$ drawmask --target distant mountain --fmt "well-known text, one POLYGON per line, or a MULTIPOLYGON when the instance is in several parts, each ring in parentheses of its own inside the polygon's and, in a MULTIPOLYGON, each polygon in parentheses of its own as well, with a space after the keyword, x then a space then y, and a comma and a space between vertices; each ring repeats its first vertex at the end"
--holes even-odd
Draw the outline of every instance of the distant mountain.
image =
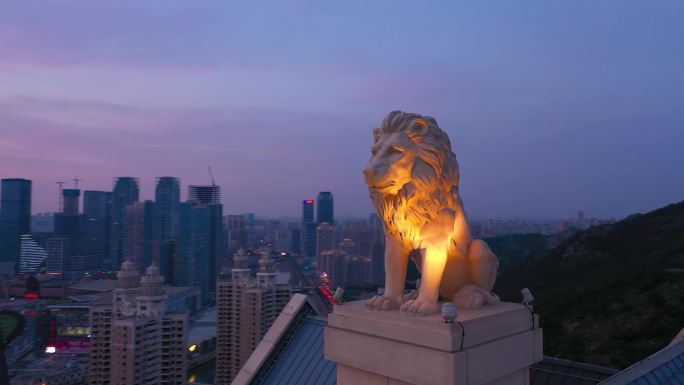
POLYGON ((500 274, 494 291, 505 300, 516 302, 521 301, 520 288, 529 287, 535 297, 534 310, 540 314, 544 335, 544 354, 599 365, 623 368, 665 347, 684 325, 684 201, 644 214, 636 214, 614 224, 598 226, 577 233, 551 250, 530 257, 500 274))

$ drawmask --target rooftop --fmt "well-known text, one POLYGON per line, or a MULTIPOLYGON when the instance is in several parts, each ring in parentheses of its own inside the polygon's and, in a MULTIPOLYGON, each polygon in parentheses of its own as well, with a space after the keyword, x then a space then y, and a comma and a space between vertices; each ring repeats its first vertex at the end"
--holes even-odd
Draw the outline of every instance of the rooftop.
POLYGON ((530 367, 530 385, 595 385, 615 374, 619 372, 615 369, 575 362, 549 357, 544 357, 543 361, 535 364, 530 367))
POLYGON ((325 319, 316 312, 316 299, 302 294, 295 294, 276 320, 234 380, 232 384, 264 384, 331 385, 336 384, 336 364, 323 358, 323 331, 326 325, 325 319))
POLYGON ((641 361, 636 363, 605 381, 600 383, 604 385, 684 385, 684 340, 675 340, 672 344, 641 361))

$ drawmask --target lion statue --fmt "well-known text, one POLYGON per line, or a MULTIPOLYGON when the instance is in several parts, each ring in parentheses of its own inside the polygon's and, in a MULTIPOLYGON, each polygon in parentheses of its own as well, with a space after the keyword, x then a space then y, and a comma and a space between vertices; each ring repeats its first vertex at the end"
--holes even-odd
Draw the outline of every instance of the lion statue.
POLYGON ((401 312, 416 316, 428 315, 439 311, 438 302, 440 297, 454 301, 459 308, 476 309, 487 304, 498 302, 499 298, 492 293, 499 263, 497 258, 483 240, 473 240, 467 218, 459 192, 459 168, 447 134, 439 128, 435 118, 394 110, 383 121, 379 128, 374 129, 374 141, 371 159, 363 171, 373 204, 383 222, 386 242, 385 261, 386 280, 384 294, 370 299, 367 306, 376 310, 391 310, 400 308, 401 312), (421 273, 421 280, 416 294, 405 299, 404 290, 409 254, 421 273))

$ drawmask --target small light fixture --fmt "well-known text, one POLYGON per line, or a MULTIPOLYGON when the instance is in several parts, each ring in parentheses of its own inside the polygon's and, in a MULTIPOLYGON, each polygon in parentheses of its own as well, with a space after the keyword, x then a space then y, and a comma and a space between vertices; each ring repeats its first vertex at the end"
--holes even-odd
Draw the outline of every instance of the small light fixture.
POLYGON ((198 345, 197 347, 197 344, 192 344, 194 345, 189 346, 188 351, 193 352, 197 349, 198 345))
POLYGON ((457 317, 457 309, 456 305, 452 302, 444 302, 441 309, 442 316, 444 320, 445 323, 454 323, 454 322, 457 317))
POLYGON ((529 288, 524 288, 520 290, 523 297, 523 301, 522 303, 527 306, 531 306, 534 301, 534 297, 531 292, 529 288))

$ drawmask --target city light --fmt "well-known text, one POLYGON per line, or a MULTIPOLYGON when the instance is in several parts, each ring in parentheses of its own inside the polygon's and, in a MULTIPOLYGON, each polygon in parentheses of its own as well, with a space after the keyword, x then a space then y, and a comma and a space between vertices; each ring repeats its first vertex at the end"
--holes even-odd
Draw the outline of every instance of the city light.
POLYGON ((56 353, 56 351, 57 351, 55 346, 49 345, 51 346, 46 346, 45 351, 45 353, 50 354, 56 353))
POLYGON ((198 347, 197 344, 194 344, 192 345, 187 349, 191 352, 194 352, 197 348, 198 347))

